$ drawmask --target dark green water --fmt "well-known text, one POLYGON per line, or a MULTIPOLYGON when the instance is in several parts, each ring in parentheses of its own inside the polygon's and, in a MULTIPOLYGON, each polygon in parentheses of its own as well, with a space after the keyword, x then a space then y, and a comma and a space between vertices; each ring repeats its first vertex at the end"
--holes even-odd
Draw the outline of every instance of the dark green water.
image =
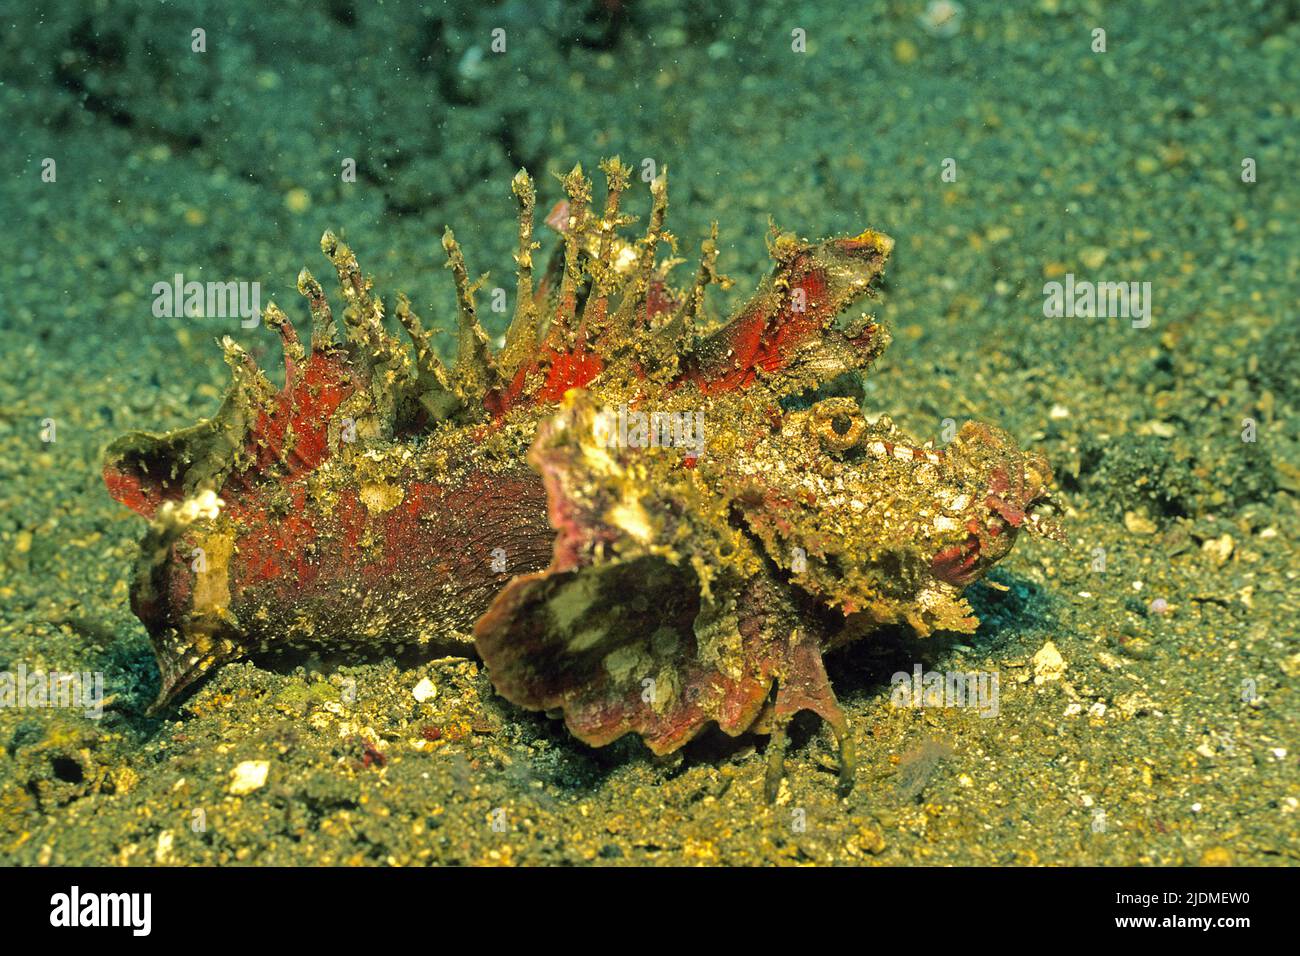
MULTIPOLYGON (((101 672, 110 705, 99 721, 70 709, 0 707, 0 859, 16 863, 921 863, 1294 864, 1300 667, 1295 571, 1300 530, 1296 320, 1300 239, 1294 160, 1300 87, 1300 17, 1293 3, 969 3, 955 21, 921 0, 798 7, 782 3, 157 4, 137 2, 0 5, 0 641, 0 670, 101 672), (974 638, 866 641, 830 661, 831 677, 854 726, 862 768, 852 797, 835 797, 830 744, 813 726, 796 736, 781 802, 764 803, 762 738, 699 741, 676 760, 656 761, 634 739, 594 752, 542 717, 516 711, 469 662, 228 666, 175 712, 144 717, 158 681, 146 635, 127 605, 127 580, 143 522, 107 498, 98 471, 103 445, 126 430, 179 428, 215 411, 227 377, 215 339, 230 334, 264 362, 278 353, 272 332, 230 319, 154 315, 156 282, 255 282, 299 321, 307 313, 293 286, 301 266, 328 271, 317 245, 326 227, 342 233, 387 297, 404 290, 428 320, 451 322, 452 287, 438 241, 451 224, 476 270, 511 288, 514 224, 509 179, 523 165, 539 179, 542 213, 561 195, 553 175, 609 155, 671 174, 670 224, 691 261, 714 219, 734 289, 711 300, 725 314, 766 270, 768 220, 809 237, 882 229, 898 241, 877 312, 896 339, 865 384, 865 402, 919 436, 939 436, 946 418, 994 420, 1054 463, 1072 544, 1024 543, 971 598, 985 624, 974 638), (927 669, 998 672, 1000 714, 891 708, 888 677, 920 660, 927 669), (1136 282, 1145 315, 1047 317, 1048 282, 1136 282), (232 770, 248 760, 269 763, 267 783, 245 796, 231 795, 232 770), (1067 665, 1063 675, 1036 683, 1034 658, 1050 640, 1067 665), (410 690, 426 677, 439 695, 417 708, 410 690), (338 704, 347 680, 364 689, 353 708, 338 704), (365 740, 385 752, 384 766, 365 761, 365 740)), ((507 317, 484 312, 494 336, 507 317)))

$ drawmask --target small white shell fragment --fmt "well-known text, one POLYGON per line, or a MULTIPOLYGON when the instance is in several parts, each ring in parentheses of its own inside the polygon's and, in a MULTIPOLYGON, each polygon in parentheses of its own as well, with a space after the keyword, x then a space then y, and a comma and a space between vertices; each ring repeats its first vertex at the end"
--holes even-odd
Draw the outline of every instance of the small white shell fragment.
POLYGON ((239 763, 231 772, 231 781, 228 792, 234 795, 246 795, 259 789, 265 784, 269 770, 269 761, 263 760, 251 760, 239 763))
POLYGON ((426 677, 419 681, 415 687, 411 691, 412 695, 418 702, 422 703, 435 697, 437 693, 437 688, 430 679, 426 677))
POLYGON ((1048 640, 1032 658, 1034 674, 1034 683, 1038 685, 1060 679, 1067 667, 1066 663, 1053 642, 1048 640))

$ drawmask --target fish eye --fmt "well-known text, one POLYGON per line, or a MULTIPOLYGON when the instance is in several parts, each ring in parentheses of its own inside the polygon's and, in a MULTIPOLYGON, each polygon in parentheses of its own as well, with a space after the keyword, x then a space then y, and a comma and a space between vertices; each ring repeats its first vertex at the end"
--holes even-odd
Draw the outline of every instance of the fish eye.
POLYGON ((855 401, 848 398, 836 398, 823 401, 812 407, 811 428, 825 449, 835 452, 844 452, 858 444, 864 432, 866 424, 855 401))

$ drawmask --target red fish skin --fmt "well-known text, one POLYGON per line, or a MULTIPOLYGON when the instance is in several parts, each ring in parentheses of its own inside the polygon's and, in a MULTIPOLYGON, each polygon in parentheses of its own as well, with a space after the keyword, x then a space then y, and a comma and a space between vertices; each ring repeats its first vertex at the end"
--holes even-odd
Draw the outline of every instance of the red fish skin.
POLYGON ((707 727, 775 734, 766 785, 774 797, 787 722, 804 709, 823 716, 840 744, 842 789, 853 784, 853 740, 822 663, 822 654, 885 623, 906 621, 919 632, 977 626, 959 592, 1007 553, 1018 528, 1050 535, 1052 525, 1038 511, 1052 472, 996 429, 968 422, 961 454, 942 455, 869 422, 853 398, 813 399, 820 390, 868 367, 890 342, 888 332, 864 313, 844 314, 870 292, 894 246, 883 232, 814 242, 775 232, 768 246, 776 265, 751 298, 719 326, 704 312, 706 286, 731 284, 717 269, 716 225, 690 287, 671 287, 657 249, 677 242, 663 227, 667 182, 655 181, 645 237, 633 242, 618 237, 618 200, 632 173, 615 158, 602 164, 609 185, 603 211, 595 210, 580 166, 562 178, 569 199, 547 220, 565 241, 537 284, 532 275, 534 186, 522 170, 511 184, 520 208, 517 311, 498 353, 477 321, 474 281, 450 229, 441 241, 457 288, 458 353, 447 367, 404 296, 394 313, 415 346, 411 352, 387 332, 385 307, 345 243, 327 231, 321 245, 337 271, 346 304, 347 341, 338 342, 329 303, 310 272, 298 278, 314 320, 310 355, 274 303, 265 315, 285 349, 285 386, 277 390, 233 341, 223 342, 235 380, 214 419, 164 435, 134 433, 110 445, 103 476, 112 496, 151 521, 131 589, 132 606, 153 639, 163 681, 155 711, 222 662, 287 647, 366 652, 415 647, 482 656, 496 691, 525 708, 562 711, 575 737, 597 746, 634 732, 657 754, 675 750, 707 727), (685 416, 710 446, 668 459, 596 443, 597 405, 685 416))
MULTIPOLYGON (((268 495, 248 494, 213 525, 194 526, 171 543, 167 559, 152 565, 132 593, 132 608, 157 641, 178 633, 191 635, 196 658, 170 676, 165 667, 160 702, 168 700, 217 663, 251 653, 310 647, 363 651, 423 646, 431 653, 472 654, 470 630, 502 586, 514 575, 538 571, 549 562, 554 534, 546 522, 544 488, 535 474, 521 469, 508 474, 472 473, 450 486, 417 480, 400 482, 402 501, 389 511, 373 514, 354 489, 344 489, 327 507, 305 506, 285 515, 267 502, 268 495)), ((289 492, 301 502, 301 484, 289 492)))
MULTIPOLYGON (((541 482, 530 472, 509 475, 474 474, 452 487, 421 481, 403 482, 404 501, 391 511, 372 517, 353 489, 343 491, 327 512, 309 508, 283 517, 259 507, 254 496, 228 515, 235 533, 235 549, 228 566, 230 597, 228 611, 240 624, 243 640, 265 650, 271 639, 293 638, 295 618, 309 605, 328 612, 332 627, 341 632, 365 633, 369 609, 383 605, 386 637, 392 644, 425 643, 446 629, 466 633, 510 575, 537 570, 549 562, 553 532, 545 522, 545 499, 541 482), (493 571, 490 556, 499 547, 504 554, 504 571, 493 571)), ((192 553, 206 538, 192 533, 177 540, 167 566, 162 603, 143 621, 152 629, 180 626, 193 607, 195 577, 189 567, 192 553)))

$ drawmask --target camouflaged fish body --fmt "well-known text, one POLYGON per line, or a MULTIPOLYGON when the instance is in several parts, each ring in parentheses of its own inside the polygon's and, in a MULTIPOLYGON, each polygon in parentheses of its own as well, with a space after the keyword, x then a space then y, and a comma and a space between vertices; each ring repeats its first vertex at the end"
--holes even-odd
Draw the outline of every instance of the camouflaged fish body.
POLYGON ((445 367, 407 300, 398 298, 395 314, 415 346, 409 351, 386 331, 383 306, 349 249, 328 232, 322 243, 338 274, 346 303, 342 344, 321 286, 305 270, 298 281, 314 319, 309 351, 274 304, 265 315, 284 343, 286 385, 277 390, 232 341, 224 343, 234 382, 215 418, 175 433, 126 435, 108 449, 104 477, 113 496, 151 520, 132 588, 132 605, 154 640, 163 681, 157 707, 217 665, 262 649, 421 646, 480 653, 496 690, 520 706, 561 712, 574 736, 598 746, 635 731, 658 753, 675 750, 713 722, 732 735, 755 729, 777 734, 769 786, 779 781, 784 724, 801 709, 820 713, 840 740, 845 783, 852 779, 851 738, 822 666, 822 653, 887 623, 906 622, 921 633, 976 627, 960 591, 1006 554, 1019 530, 1051 531, 1040 514, 1051 470, 994 427, 969 422, 943 451, 918 446, 885 419, 868 419, 851 398, 817 398, 831 382, 864 369, 888 344, 887 332, 867 316, 846 314, 883 270, 893 241, 876 231, 811 244, 783 234, 770 241, 775 269, 726 323, 706 322, 705 290, 718 282, 716 230, 688 287, 670 283, 665 180, 656 180, 647 230, 637 240, 623 238, 620 205, 630 171, 616 159, 602 163, 608 189, 599 209, 579 168, 563 179, 567 197, 548 218, 563 240, 549 268, 534 279, 534 185, 522 171, 512 183, 520 207, 516 312, 502 348, 494 353, 476 318, 476 290, 451 231, 442 240, 457 291, 457 358, 445 367))

